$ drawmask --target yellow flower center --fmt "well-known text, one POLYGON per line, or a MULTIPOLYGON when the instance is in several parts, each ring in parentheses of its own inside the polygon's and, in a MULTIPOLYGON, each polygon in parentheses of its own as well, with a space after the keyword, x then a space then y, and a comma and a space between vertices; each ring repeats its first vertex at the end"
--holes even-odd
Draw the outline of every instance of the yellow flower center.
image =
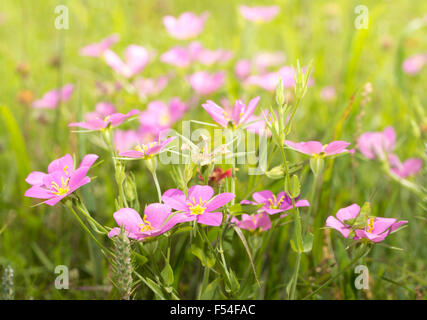
POLYGON ((66 175, 69 175, 68 170, 68 166, 64 166, 63 170, 66 175))
POLYGON ((140 232, 144 232, 148 231, 153 230, 153 229, 150 222, 148 221, 146 216, 144 216, 143 221, 143 223, 137 226, 140 227, 140 232))
POLYGON ((189 205, 190 214, 193 215, 201 215, 205 212, 206 208, 205 205, 206 201, 203 201, 200 196, 199 199, 199 203, 196 204, 196 201, 194 197, 192 198, 192 202, 187 202, 187 205, 189 205))
POLYGON ((167 114, 162 115, 159 120, 159 122, 161 125, 165 125, 164 126, 169 124, 171 119, 169 114, 165 113, 167 114))
POLYGON ((369 218, 367 222, 367 231, 368 233, 372 233, 372 232, 374 228, 374 220, 373 218, 369 218))
POLYGON ((223 111, 224 120, 225 119, 227 119, 228 115, 226 111, 223 111))
POLYGON ((55 191, 50 191, 54 194, 60 196, 66 194, 69 190, 69 188, 68 183, 70 179, 68 177, 64 182, 64 177, 61 177, 61 188, 56 182, 52 181, 51 184, 51 188, 55 191))
POLYGON ((270 208, 273 209, 278 209, 282 206, 281 205, 285 199, 284 195, 283 197, 282 195, 278 201, 275 195, 273 195, 273 199, 268 199, 268 200, 270 204, 270 208))

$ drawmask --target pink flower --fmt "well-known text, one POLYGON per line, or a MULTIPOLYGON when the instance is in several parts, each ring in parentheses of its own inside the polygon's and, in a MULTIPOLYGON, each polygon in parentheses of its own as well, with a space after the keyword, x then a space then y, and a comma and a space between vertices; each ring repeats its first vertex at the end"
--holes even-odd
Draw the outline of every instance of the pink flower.
MULTIPOLYGON (((254 201, 245 200, 241 201, 241 204, 264 204, 264 206, 257 211, 260 213, 266 213, 272 215, 282 212, 287 211, 293 208, 292 198, 284 192, 280 192, 277 196, 273 194, 270 190, 264 190, 259 192, 255 192, 252 196, 254 201)), ((310 205, 307 200, 299 200, 298 201, 299 197, 294 199, 295 207, 305 207, 310 205)), ((281 217, 286 216, 286 214, 281 216, 281 217)))
POLYGON ((243 5, 241 5, 240 7, 239 5, 239 10, 242 16, 247 20, 259 23, 264 22, 268 22, 270 21, 279 13, 280 9, 278 6, 257 6, 251 7, 243 5))
POLYGON ((149 103, 146 110, 141 113, 139 119, 141 125, 145 131, 149 131, 155 134, 159 133, 163 130, 171 128, 174 123, 183 117, 188 108, 188 106, 178 98, 176 97, 170 100, 168 105, 162 101, 155 100, 149 103))
POLYGON ((401 163, 400 159, 395 155, 391 153, 388 157, 389 162, 391 167, 391 171, 398 176, 405 179, 406 178, 417 173, 421 170, 422 164, 422 159, 416 158, 411 158, 406 160, 405 162, 401 163))
POLYGON ((170 77, 167 75, 156 78, 142 78, 142 77, 135 79, 134 84, 134 86, 139 96, 144 98, 153 95, 158 95, 167 86, 170 77))
POLYGON ((39 100, 34 101, 32 105, 35 108, 43 108, 52 109, 57 108, 60 102, 65 102, 69 100, 74 90, 74 85, 72 84, 65 84, 61 89, 57 90, 52 90, 44 94, 42 98, 39 100))
POLYGON ((138 73, 142 71, 147 64, 151 58, 150 53, 143 47, 136 45, 131 45, 126 48, 125 55, 125 61, 122 61, 118 55, 109 49, 104 52, 104 57, 108 65, 116 72, 127 78, 131 77, 138 73))
POLYGON ((99 57, 114 44, 119 41, 120 37, 118 34, 113 34, 106 38, 105 38, 98 43, 94 43, 84 47, 80 50, 80 55, 84 56, 99 57))
POLYGON ((254 215, 242 214, 241 219, 242 220, 238 220, 236 217, 232 217, 231 222, 236 224, 239 228, 252 231, 256 231, 258 229, 261 231, 265 231, 271 228, 271 221, 268 215, 264 213, 260 213, 254 215))
POLYGON ((198 54, 197 56, 197 60, 202 64, 208 66, 212 65, 216 63, 222 63, 226 62, 231 59, 232 55, 231 51, 221 49, 215 50, 210 50, 202 48, 198 54))
POLYGON ((28 197, 40 199, 47 199, 44 203, 53 206, 61 200, 72 193, 77 189, 90 182, 90 178, 86 174, 98 157, 97 155, 91 154, 85 156, 82 161, 79 168, 75 169, 73 159, 68 153, 63 157, 55 160, 48 165, 48 173, 45 173, 36 171, 29 174, 25 181, 33 186, 25 192, 25 196, 28 197))
POLYGON ((280 65, 285 61, 285 56, 282 52, 278 51, 279 52, 261 52, 257 54, 254 58, 254 63, 258 71, 258 72, 262 74, 266 72, 267 68, 280 65))
POLYGON ((196 37, 203 31, 206 21, 209 15, 207 12, 202 13, 199 17, 191 12, 186 12, 181 14, 178 18, 171 16, 167 16, 163 17, 163 22, 167 30, 170 35, 177 39, 184 40, 196 37))
POLYGON ((105 103, 98 103, 95 112, 88 113, 85 117, 87 121, 83 122, 70 123, 68 126, 71 127, 80 127, 89 130, 104 130, 107 128, 115 127, 120 125, 127 119, 137 114, 139 114, 139 110, 134 109, 130 111, 126 114, 119 113, 115 113, 115 108, 111 104, 105 103))
POLYGON ((165 63, 176 66, 177 67, 188 67, 191 63, 193 58, 191 54, 187 48, 182 46, 176 46, 161 55, 160 60, 165 63))
POLYGON ((320 94, 321 99, 324 101, 331 101, 336 99, 336 91, 335 87, 331 86, 327 86, 323 88, 322 87, 320 94))
POLYGON ((134 130, 115 130, 113 140, 114 145, 116 150, 120 152, 122 152, 131 149, 135 147, 140 143, 141 143, 141 138, 139 133, 138 135, 138 131, 134 130))
MULTIPOLYGON (((282 83, 285 88, 291 88, 295 86, 295 74, 296 72, 294 68, 289 66, 284 66, 276 72, 271 72, 260 75, 253 75, 247 78, 245 82, 246 84, 259 86, 268 91, 273 92, 276 90, 278 84, 280 79, 282 79, 282 83)), ((307 84, 310 87, 313 83, 313 79, 310 77, 307 84)))
POLYGON ((414 75, 418 73, 427 63, 427 54, 417 54, 408 58, 403 62, 402 67, 405 73, 412 75, 414 75))
POLYGON ((365 157, 369 159, 373 159, 377 158, 384 159, 393 151, 395 144, 396 139, 396 135, 394 129, 389 126, 382 132, 367 132, 363 134, 359 137, 358 143, 358 147, 360 151, 365 157))
POLYGON ((159 154, 170 142, 176 138, 177 137, 171 137, 161 142, 157 141, 151 142, 147 144, 137 144, 137 146, 133 149, 135 150, 130 150, 124 151, 119 153, 119 156, 130 158, 137 158, 135 159, 141 158, 145 160, 152 158, 155 155, 159 154))
POLYGON ((244 59, 240 59, 242 60, 238 60, 235 66, 235 68, 234 70, 237 77, 242 80, 246 79, 250 74, 251 70, 251 64, 250 60, 244 59))
POLYGON ((350 144, 349 142, 341 141, 334 141, 328 144, 324 145, 317 141, 312 141, 295 143, 286 139, 284 144, 294 150, 310 156, 321 156, 325 157, 330 156, 346 153, 348 152, 352 153, 355 151, 352 149, 350 150, 346 149, 350 144))
POLYGON ((221 107, 209 99, 205 104, 202 104, 202 106, 209 114, 215 122, 226 128, 230 123, 236 128, 246 123, 248 123, 251 118, 260 99, 260 96, 254 98, 249 102, 247 107, 241 100, 237 100, 234 105, 234 107, 231 114, 221 107))
POLYGON ((107 234, 111 238, 121 233, 121 226, 123 228, 129 238, 139 241, 142 240, 160 235, 170 230, 177 224, 187 221, 187 217, 182 214, 172 214, 170 207, 164 204, 154 203, 147 206, 144 211, 144 219, 134 209, 128 208, 123 208, 115 212, 113 215, 116 222, 120 227, 115 227, 107 234))
POLYGON ((208 95, 218 90, 224 84, 225 80, 225 72, 218 72, 214 74, 209 73, 204 71, 200 71, 190 75, 189 80, 190 84, 195 91, 199 94, 204 95, 208 95))
POLYGON ((235 195, 231 193, 221 193, 214 197, 213 198, 214 192, 213 188, 209 186, 195 185, 188 190, 188 199, 180 189, 169 189, 163 194, 162 199, 165 204, 176 210, 185 214, 190 219, 187 221, 192 221, 196 220, 199 223, 212 226, 217 226, 221 225, 223 217, 222 212, 215 211, 235 198, 235 195))
POLYGON ((198 42, 192 42, 186 47, 180 46, 176 46, 164 53, 161 57, 161 61, 178 67, 187 67, 193 62, 197 61, 204 65, 210 66, 216 63, 223 63, 227 61, 232 57, 232 53, 229 51, 220 49, 216 50, 210 50, 206 49, 198 42))
POLYGON ((367 239, 373 242, 381 242, 393 231, 409 221, 398 221, 394 218, 368 217, 367 216, 366 221, 362 221, 364 226, 362 230, 358 224, 357 219, 358 218, 364 219, 359 216, 360 210, 360 206, 356 204, 353 204, 349 206, 341 209, 336 214, 336 218, 332 216, 329 216, 326 221, 326 226, 338 230, 345 238, 349 238, 350 234, 353 238, 353 240, 359 240, 363 238, 367 239))

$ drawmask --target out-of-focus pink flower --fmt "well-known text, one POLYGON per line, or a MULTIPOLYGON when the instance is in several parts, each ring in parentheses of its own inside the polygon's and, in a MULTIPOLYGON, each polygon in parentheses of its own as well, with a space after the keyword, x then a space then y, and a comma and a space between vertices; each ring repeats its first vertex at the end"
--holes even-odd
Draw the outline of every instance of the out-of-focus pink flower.
POLYGON ((422 159, 418 158, 412 158, 408 159, 402 163, 399 158, 395 155, 391 153, 388 157, 389 163, 390 163, 391 171, 398 176, 405 179, 409 176, 414 175, 420 171, 422 166, 422 159))
POLYGON ((321 156, 326 157, 350 152, 351 153, 355 152, 352 148, 351 150, 346 149, 351 143, 344 141, 334 141, 328 144, 324 145, 317 141, 313 141, 303 142, 296 143, 285 139, 285 144, 289 147, 294 150, 310 156, 321 156))
POLYGON ((268 215, 264 213, 260 213, 258 214, 253 215, 243 214, 241 216, 241 220, 237 219, 236 217, 232 217, 231 222, 236 224, 239 228, 251 231, 257 231, 255 230, 265 231, 271 228, 271 221, 268 215))
POLYGON ((278 51, 276 52, 261 52, 256 55, 253 60, 258 72, 262 74, 266 72, 269 67, 277 66, 283 64, 285 60, 285 56, 282 52, 278 51))
POLYGON ((131 149, 135 147, 140 143, 142 143, 141 140, 141 135, 135 130, 115 130, 113 138, 113 142, 116 150, 120 152, 122 152, 131 149))
POLYGON ((171 137, 161 142, 157 141, 155 141, 145 144, 139 144, 133 149, 135 150, 130 150, 124 151, 119 153, 119 156, 124 157, 137 159, 141 159, 140 158, 145 160, 149 159, 163 151, 166 146, 173 140, 177 137, 171 137))
POLYGON ((85 155, 79 167, 75 170, 73 158, 68 153, 63 157, 55 160, 48 165, 48 173, 45 173, 36 171, 29 174, 25 181, 33 186, 25 192, 25 196, 38 199, 48 199, 43 202, 51 206, 53 206, 61 200, 72 193, 77 189, 90 182, 90 178, 86 174, 95 161, 97 160, 98 156, 94 154, 85 155))
POLYGON ((200 71, 193 74, 189 77, 189 82, 193 89, 199 94, 204 95, 208 95, 218 90, 224 84, 225 80, 225 73, 221 71, 213 74, 204 71, 200 71))
POLYGON ((151 59, 151 54, 143 47, 136 45, 131 45, 126 48, 125 55, 125 62, 114 52, 109 49, 104 52, 104 57, 108 65, 116 72, 127 78, 131 77, 138 73, 142 71, 143 69, 151 59))
POLYGON ((364 133, 359 137, 358 142, 358 147, 360 151, 366 158, 370 159, 379 158, 383 160, 392 152, 395 146, 396 136, 395 132, 393 128, 389 126, 385 128, 384 132, 368 132, 364 133))
POLYGON ((158 203, 154 203, 147 206, 144 211, 144 219, 134 209, 128 208, 123 208, 115 212, 113 215, 116 222, 120 227, 116 227, 111 230, 108 235, 111 238, 120 234, 122 227, 129 238, 139 241, 160 235, 168 231, 179 223, 185 222, 189 219, 185 215, 177 213, 173 215, 170 207, 164 204, 158 203))
POLYGON ((121 124, 127 119, 135 115, 139 114, 139 110, 134 109, 125 114, 120 113, 116 113, 114 106, 108 103, 103 102, 97 104, 95 112, 91 112, 85 115, 85 122, 70 123, 68 127, 80 127, 89 130, 103 130, 109 127, 115 127, 121 124))
POLYGON ((161 61, 178 67, 187 67, 194 62, 198 62, 204 65, 210 66, 216 63, 223 63, 229 60, 232 56, 232 52, 223 49, 213 50, 206 49, 198 42, 192 42, 186 47, 180 46, 176 46, 164 53, 161 57, 161 61))
POLYGON ((141 77, 136 79, 135 78, 134 85, 139 96, 145 98, 152 95, 158 95, 167 85, 169 81, 170 77, 170 76, 167 75, 156 78, 145 78, 141 77))
POLYGON ((184 40, 196 37, 203 31, 206 21, 209 15, 206 11, 199 16, 198 16, 191 12, 186 12, 181 14, 178 18, 171 16, 167 16, 163 17, 163 22, 169 34, 173 37, 177 39, 184 40))
POLYGON ((210 50, 203 48, 202 48, 198 54, 197 56, 197 60, 202 64, 208 66, 212 65, 216 63, 222 63, 226 62, 231 59, 232 55, 231 51, 221 49, 215 50, 210 50))
MULTIPOLYGON (((262 190, 264 191, 255 192, 252 196, 254 201, 245 200, 241 201, 241 204, 264 204, 264 206, 258 210, 258 213, 266 213, 272 215, 282 212, 287 211, 293 208, 292 198, 284 192, 280 192, 277 196, 273 194, 270 190, 262 190)), ((308 201, 303 199, 299 201, 299 197, 298 197, 294 199, 295 207, 306 207, 310 205, 308 201)), ((286 214, 281 216, 281 217, 286 216, 286 214)))
MULTIPOLYGON (((268 91, 272 92, 276 90, 278 84, 280 79, 282 79, 282 83, 285 88, 292 88, 295 86, 295 82, 294 78, 296 72, 294 68, 289 66, 285 66, 281 68, 276 72, 271 72, 260 75, 255 75, 249 76, 245 82, 246 84, 259 86, 268 91)), ((310 77, 307 82, 307 86, 311 86, 314 82, 312 78, 310 77)))
POLYGON ((165 63, 176 66, 177 67, 187 67, 191 64, 192 60, 192 57, 189 51, 186 47, 180 46, 176 46, 161 55, 160 60, 165 63))
POLYGON ((186 196, 180 189, 169 189, 163 194, 162 199, 165 204, 176 210, 185 214, 190 219, 187 221, 192 221, 196 220, 199 223, 212 226, 217 226, 221 225, 223 217, 222 213, 217 210, 235 198, 234 193, 221 193, 214 197, 213 198, 214 192, 213 188, 209 186, 195 185, 188 190, 188 199, 186 196))
POLYGON ((240 7, 239 5, 239 10, 242 16, 247 20, 254 22, 260 23, 264 22, 268 22, 270 21, 279 13, 280 9, 278 6, 255 6, 251 7, 243 5, 241 5, 240 7))
POLYGON ((32 105, 35 108, 41 108, 52 109, 57 108, 60 102, 67 102, 70 98, 74 90, 74 85, 72 84, 66 84, 60 89, 59 90, 55 89, 48 92, 44 94, 42 98, 33 102, 32 105))
POLYGON ((116 112, 114 105, 108 102, 100 102, 96 104, 94 112, 90 112, 86 113, 85 118, 85 120, 89 121, 100 118, 103 119, 112 114, 116 112))
POLYGON ((213 101, 209 100, 201 106, 207 111, 214 121, 224 127, 228 127, 229 124, 236 128, 247 123, 250 119, 254 112, 261 97, 258 96, 249 101, 248 106, 247 106, 240 100, 236 100, 234 107, 230 114, 223 108, 219 106, 215 103, 213 101))
POLYGON ((168 129, 172 127, 174 123, 183 117, 188 108, 187 104, 181 101, 180 98, 175 97, 170 100, 168 105, 165 102, 156 100, 149 103, 146 110, 141 113, 139 119, 141 125, 145 131, 149 131, 158 134, 163 130, 168 129))
POLYGON ((381 242, 393 231, 409 221, 398 221, 394 218, 368 217, 366 221, 363 220, 364 228, 360 230, 360 226, 356 222, 360 212, 360 206, 356 204, 353 204, 349 206, 341 209, 336 214, 336 218, 332 216, 329 216, 326 221, 326 226, 337 230, 347 239, 350 235, 355 240, 359 240, 363 238, 367 239, 373 242, 381 242))
POLYGON ((80 55, 84 56, 99 57, 107 50, 113 45, 119 41, 120 37, 118 34, 114 34, 107 37, 100 41, 101 42, 91 44, 80 49, 80 55))
POLYGON ((412 75, 414 75, 421 71, 421 70, 427 63, 427 54, 423 53, 425 54, 417 54, 410 57, 405 60, 402 65, 402 68, 405 73, 412 75))
POLYGON ((250 75, 251 69, 251 61, 247 59, 240 59, 242 60, 238 60, 235 66, 235 68, 234 70, 236 75, 240 80, 244 80, 245 79, 250 75))
POLYGON ((327 86, 323 88, 322 87, 320 94, 321 99, 324 101, 331 101, 336 99, 336 90, 334 86, 327 86))

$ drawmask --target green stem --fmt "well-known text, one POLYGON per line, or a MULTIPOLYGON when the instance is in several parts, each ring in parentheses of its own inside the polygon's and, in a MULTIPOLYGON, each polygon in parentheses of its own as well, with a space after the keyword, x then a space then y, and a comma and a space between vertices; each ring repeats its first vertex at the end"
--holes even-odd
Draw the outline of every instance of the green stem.
POLYGON ((112 255, 112 253, 109 249, 105 248, 91 232, 80 218, 76 212, 75 211, 71 202, 66 200, 65 205, 73 214, 77 220, 83 228, 97 244, 102 250, 101 250, 106 257, 108 258, 109 257, 105 254, 108 253, 112 255))
POLYGON ((162 201, 162 194, 161 190, 156 173, 156 172, 155 168, 151 173, 152 173, 153 178, 157 192, 160 204, 162 201))

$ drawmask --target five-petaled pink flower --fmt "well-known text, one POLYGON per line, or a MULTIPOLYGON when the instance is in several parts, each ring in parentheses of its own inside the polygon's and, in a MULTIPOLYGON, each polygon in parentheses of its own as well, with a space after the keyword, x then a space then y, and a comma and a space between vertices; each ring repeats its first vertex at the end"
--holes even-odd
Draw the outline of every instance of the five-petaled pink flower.
POLYGON ((119 41, 120 37, 118 34, 114 34, 105 38, 99 42, 88 45, 80 49, 80 55, 84 56, 99 57, 114 44, 119 41))
POLYGON ((296 143, 285 139, 285 144, 292 149, 304 154, 315 157, 325 157, 337 155, 347 153, 352 153, 355 151, 352 149, 346 149, 350 144, 349 142, 341 141, 334 141, 328 144, 324 145, 317 141, 313 141, 303 142, 296 143))
POLYGON ((398 221, 394 218, 371 217, 367 217, 366 221, 362 221, 364 225, 361 229, 359 225, 354 226, 355 221, 358 217, 360 212, 360 206, 356 204, 353 204, 347 207, 341 209, 336 214, 336 218, 332 216, 329 216, 326 221, 326 226, 337 230, 346 238, 352 237, 353 240, 367 239, 373 242, 381 242, 392 232, 408 222, 407 220, 398 221))
POLYGON ((134 109, 125 114, 115 112, 115 108, 111 104, 103 102, 103 103, 97 103, 95 112, 88 113, 85 117, 86 121, 82 122, 70 123, 68 127, 80 127, 89 130, 106 130, 104 129, 118 126, 122 123, 127 119, 137 114, 139 114, 139 110, 134 109))
POLYGON ((242 214, 241 216, 241 220, 237 219, 236 217, 232 217, 231 222, 236 224, 239 228, 251 231, 257 231, 255 230, 265 231, 271 228, 271 221, 268 215, 264 213, 253 214, 255 215, 242 214))
POLYGON ((177 39, 184 40, 196 37, 203 31, 206 21, 209 15, 206 11, 199 16, 198 16, 191 12, 186 12, 181 14, 178 18, 171 16, 167 16, 163 17, 163 22, 167 30, 170 35, 177 39))
POLYGON ((25 196, 28 197, 40 199, 47 199, 44 203, 53 206, 61 200, 72 193, 77 189, 90 182, 90 178, 86 174, 95 161, 97 160, 98 156, 94 154, 85 155, 79 167, 75 170, 73 158, 68 153, 63 157, 55 160, 48 165, 48 173, 45 173, 36 171, 29 174, 25 181, 33 186, 25 192, 25 196))
POLYGON ((121 228, 123 228, 129 238, 140 241, 149 238, 157 236, 166 232, 173 228, 176 224, 188 221, 188 219, 185 215, 178 213, 172 214, 170 207, 164 204, 154 203, 147 206, 144 211, 144 219, 134 209, 128 208, 123 208, 115 212, 113 215, 116 222, 119 226, 112 229, 107 235, 111 238, 121 233, 121 228))
POLYGON ((279 13, 280 9, 278 6, 255 6, 251 7, 243 5, 241 5, 240 7, 239 5, 239 10, 242 16, 247 20, 259 23, 264 22, 268 22, 270 21, 279 13))
POLYGON ((106 62, 114 71, 123 76, 127 78, 131 77, 138 73, 142 71, 143 69, 151 59, 151 54, 143 47, 136 45, 131 45, 126 48, 125 55, 125 62, 114 52, 109 49, 104 52, 104 57, 106 62))
POLYGON ((42 98, 33 102, 32 105, 35 108, 41 108, 52 109, 57 108, 60 102, 65 102, 69 100, 74 90, 74 85, 72 84, 67 84, 62 87, 62 88, 58 90, 56 89, 49 91, 48 92, 44 94, 42 98))
POLYGON ((221 71, 213 74, 204 71, 200 71, 193 74, 189 77, 189 82, 193 89, 199 94, 204 95, 208 95, 216 91, 224 84, 225 80, 225 73, 221 71))
POLYGON ((360 151, 366 158, 371 159, 380 158, 378 159, 384 160, 393 150, 395 146, 396 139, 396 135, 394 130, 391 126, 387 126, 383 132, 368 132, 364 133, 359 137, 358 142, 358 147, 360 151))
POLYGON ((253 114, 255 110, 260 99, 259 96, 250 100, 247 107, 241 100, 236 100, 234 107, 231 113, 226 111, 225 109, 219 106, 215 103, 209 99, 204 105, 203 103, 202 106, 209 114, 215 122, 226 128, 230 124, 235 128, 250 122, 254 120, 253 114))
POLYGON ((134 150, 130 150, 124 151, 119 153, 119 156, 123 157, 132 158, 141 158, 145 160, 149 159, 163 151, 166 146, 177 137, 171 137, 161 142, 160 141, 156 141, 144 144, 137 144, 134 150))
MULTIPOLYGON (((293 208, 292 198, 284 192, 280 192, 277 196, 273 194, 270 190, 265 190, 256 192, 252 195, 253 201, 245 200, 241 201, 241 204, 252 204, 254 205, 261 204, 265 205, 258 210, 259 213, 266 213, 272 215, 286 211, 287 211, 293 208)), ((295 207, 306 207, 310 205, 307 200, 299 200, 299 197, 294 199, 295 207)))
POLYGON ((221 193, 214 197, 213 198, 214 192, 213 188, 209 186, 195 185, 188 190, 188 199, 182 190, 176 189, 169 189, 163 194, 162 199, 164 203, 174 209, 187 215, 190 222, 195 220, 199 223, 212 226, 217 226, 221 225, 223 217, 222 213, 217 210, 235 198, 234 193, 221 193))

